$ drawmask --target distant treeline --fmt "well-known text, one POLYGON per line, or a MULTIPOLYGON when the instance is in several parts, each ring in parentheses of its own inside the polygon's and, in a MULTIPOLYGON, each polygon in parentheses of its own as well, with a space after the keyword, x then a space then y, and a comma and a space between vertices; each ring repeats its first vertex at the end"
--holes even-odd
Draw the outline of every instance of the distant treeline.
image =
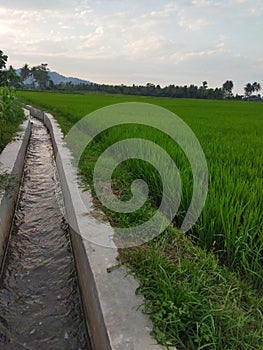
POLYGON ((0 86, 13 86, 24 89, 45 90, 68 92, 96 92, 114 94, 121 94, 143 96, 170 97, 177 98, 215 99, 235 99, 242 100, 242 99, 263 101, 262 97, 257 93, 261 90, 261 86, 258 82, 251 83, 247 83, 244 88, 244 95, 233 95, 234 84, 232 80, 228 80, 220 87, 212 88, 208 87, 207 81, 203 81, 200 87, 193 84, 182 86, 172 84, 164 87, 150 83, 143 85, 134 85, 130 86, 124 85, 112 85, 89 83, 74 84, 71 82, 55 84, 50 78, 48 64, 42 64, 31 67, 26 63, 20 70, 19 76, 11 65, 7 70, 6 63, 8 57, 0 49, 0 86), (31 81, 28 85, 29 77, 31 81))
POLYGON ((99 92, 113 94, 119 94, 143 96, 167 97, 180 98, 212 99, 235 99, 239 100, 246 99, 262 101, 261 96, 252 94, 261 90, 261 87, 259 83, 247 84, 244 89, 245 95, 236 95, 234 96, 232 92, 234 85, 232 81, 228 80, 219 88, 209 88, 207 83, 205 80, 200 87, 193 84, 186 86, 171 85, 163 87, 148 82, 146 85, 137 85, 133 84, 132 86, 123 85, 117 85, 95 84, 96 83, 74 85, 71 83, 62 83, 52 86, 52 90, 67 92, 83 92, 87 91, 92 92, 99 92))
POLYGON ((168 97, 185 98, 220 99, 224 99, 224 92, 222 88, 214 88, 216 89, 208 88, 203 86, 199 87, 194 85, 187 86, 183 86, 171 85, 164 87, 160 87, 160 85, 155 85, 151 83, 147 83, 146 85, 137 85, 133 84, 132 86, 122 85, 117 85, 95 84, 94 83, 88 84, 81 84, 75 85, 68 83, 65 84, 61 83, 52 87, 59 91, 70 91, 72 92, 77 91, 102 92, 112 94, 121 94, 132 95, 145 96, 168 97))

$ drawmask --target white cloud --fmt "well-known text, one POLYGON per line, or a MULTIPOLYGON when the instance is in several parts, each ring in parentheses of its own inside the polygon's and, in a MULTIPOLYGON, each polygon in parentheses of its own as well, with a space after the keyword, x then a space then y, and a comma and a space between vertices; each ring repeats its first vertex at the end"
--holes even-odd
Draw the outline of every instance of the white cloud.
POLYGON ((226 0, 217 0, 219 1, 213 0, 192 0, 192 5, 199 7, 208 7, 206 6, 213 7, 225 7, 228 3, 230 1, 226 0))
POLYGON ((197 31, 202 29, 206 27, 209 23, 209 22, 204 19, 201 18, 197 19, 187 19, 183 16, 182 15, 178 23, 179 25, 180 26, 187 30, 192 31, 197 31))
POLYGON ((102 26, 98 26, 95 31, 96 34, 103 35, 104 34, 104 30, 102 26))
POLYGON ((169 60, 172 61, 177 64, 187 61, 192 61, 193 63, 195 59, 204 57, 208 58, 210 56, 214 56, 220 53, 225 53, 229 52, 225 47, 224 43, 220 42, 213 47, 201 50, 178 52, 175 53, 169 57, 169 60))
POLYGON ((248 0, 233 0, 238 4, 248 3, 250 1, 248 0))
POLYGON ((251 9, 250 7, 249 14, 252 16, 258 17, 260 16, 262 12, 261 9, 253 7, 251 9))
POLYGON ((133 59, 139 56, 139 57, 143 57, 146 55, 150 54, 150 55, 155 52, 160 50, 162 45, 162 38, 160 37, 153 36, 149 36, 146 38, 140 38, 136 40, 132 41, 131 41, 124 46, 124 53, 127 52, 126 56, 132 59, 133 59))
POLYGON ((54 10, 59 9, 64 9, 73 6, 77 2, 74 0, 70 2, 67 0, 55 0, 57 1, 49 0, 14 0, 10 1, 0 0, 0 7, 3 7, 11 9, 17 9, 21 10, 25 9, 30 10, 36 10, 50 9, 54 10))

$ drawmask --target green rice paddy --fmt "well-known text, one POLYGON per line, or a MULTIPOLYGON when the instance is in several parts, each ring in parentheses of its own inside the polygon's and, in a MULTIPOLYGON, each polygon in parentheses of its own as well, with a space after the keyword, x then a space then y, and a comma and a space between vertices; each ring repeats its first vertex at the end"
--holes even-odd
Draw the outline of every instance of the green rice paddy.
MULTIPOLYGON (((111 144, 134 135, 151 140, 163 147, 172 157, 180 170, 183 192, 181 204, 173 226, 169 228, 159 237, 145 246, 120 251, 120 259, 128 264, 140 280, 140 291, 146 298, 145 310, 150 313, 153 321, 153 332, 157 340, 166 346, 175 345, 180 349, 262 349, 262 335, 263 242, 263 103, 231 101, 218 101, 122 96, 121 95, 69 94, 34 92, 18 92, 21 100, 51 112, 56 117, 65 133, 81 118, 93 111, 111 104, 135 101, 155 104, 168 109, 184 120, 196 135, 204 151, 207 160, 209 172, 209 189, 207 199, 201 215, 192 230, 185 235, 177 232, 176 226, 180 225, 189 206, 193 190, 191 169, 187 160, 180 148, 174 145, 171 140, 161 133, 132 125, 109 130, 101 135, 83 154, 80 164, 84 182, 93 190, 91 181, 94 164, 100 153, 111 144)), ((135 215, 117 215, 105 209, 110 221, 117 226, 128 226, 147 218, 160 203, 162 188, 158 175, 149 164, 138 160, 126 161, 114 174, 113 183, 114 190, 123 199, 130 198, 129 185, 135 178, 143 178, 150 187, 150 197, 145 206, 135 215)))

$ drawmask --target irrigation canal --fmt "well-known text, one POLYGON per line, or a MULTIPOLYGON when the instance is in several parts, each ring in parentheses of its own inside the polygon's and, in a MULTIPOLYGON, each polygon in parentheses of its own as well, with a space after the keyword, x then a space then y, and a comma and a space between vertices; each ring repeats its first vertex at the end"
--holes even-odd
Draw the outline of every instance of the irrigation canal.
POLYGON ((65 222, 60 206, 61 191, 56 173, 56 167, 51 140, 46 128, 40 121, 34 120, 34 123, 25 161, 24 175, 4 263, 2 268, 0 280, 0 349, 30 350, 41 349, 63 350, 72 349, 91 349, 88 337, 82 309, 77 277, 68 228, 65 222))

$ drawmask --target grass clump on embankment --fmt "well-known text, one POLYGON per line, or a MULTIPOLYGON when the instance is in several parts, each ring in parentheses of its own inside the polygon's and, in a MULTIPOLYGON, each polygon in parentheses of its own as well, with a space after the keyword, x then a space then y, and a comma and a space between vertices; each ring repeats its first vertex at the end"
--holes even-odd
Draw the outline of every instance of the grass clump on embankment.
MULTIPOLYGON (((145 311, 149 313, 153 321, 153 331, 159 342, 167 345, 172 344, 182 349, 262 349, 263 330, 262 305, 263 272, 262 268, 263 248, 262 232, 263 226, 263 176, 262 172, 263 122, 263 104, 259 103, 223 101, 180 100, 161 98, 145 98, 125 96, 57 94, 51 93, 30 93, 24 92, 20 94, 26 102, 51 111, 58 120, 64 132, 68 132, 71 126, 88 113, 109 104, 133 101, 157 104, 170 110, 180 116, 192 129, 202 145, 209 166, 209 193, 202 214, 188 237, 177 232, 174 227, 169 227, 166 232, 149 243, 140 247, 120 251, 120 259, 129 265, 140 282, 139 290, 145 297, 145 311)), ((144 177, 150 189, 149 201, 135 214, 119 215, 104 208, 111 223, 123 227, 142 222, 146 218, 152 215, 160 200, 161 188, 158 177, 150 166, 141 161, 127 161, 115 170, 113 178, 113 189, 123 200, 130 198, 129 186, 134 179, 144 177)), ((181 153, 164 136, 157 133, 153 134, 142 129, 136 132, 136 137, 152 139, 167 151, 180 165, 180 173, 183 185, 183 198, 174 225, 180 225, 188 207, 192 192, 191 168, 181 153)), ((86 150, 81 159, 80 166, 85 183, 92 188, 92 172, 97 158, 111 143, 134 135, 134 126, 108 130, 86 150)))
POLYGON ((183 235, 177 232, 173 228, 169 228, 160 238, 144 246, 121 251, 120 259, 130 266, 140 284, 138 292, 144 295, 145 301, 143 308, 145 312, 149 314, 153 322, 153 334, 161 344, 175 346, 179 349, 239 350, 254 349, 262 349, 263 325, 262 313, 263 305, 262 299, 257 296, 250 288, 226 268, 220 266, 212 254, 208 254, 196 247, 183 235))
MULTIPOLYGON (((5 147, 12 139, 15 134, 18 130, 20 125, 25 117, 20 104, 17 99, 14 88, 0 87, 0 154, 5 147)), ((5 191, 10 185, 10 175, 5 172, 0 173, 0 194, 5 191)))
POLYGON ((6 144, 10 142, 13 136, 18 129, 19 126, 24 119, 24 115, 20 105, 16 97, 15 90, 12 88, 0 87, 0 154, 6 144))

